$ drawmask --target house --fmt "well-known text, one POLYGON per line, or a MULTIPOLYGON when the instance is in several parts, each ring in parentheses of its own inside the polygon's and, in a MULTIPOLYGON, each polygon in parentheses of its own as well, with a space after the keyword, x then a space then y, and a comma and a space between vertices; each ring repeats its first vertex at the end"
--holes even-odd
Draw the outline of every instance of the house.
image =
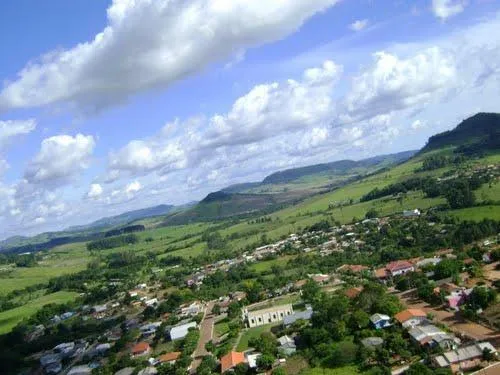
POLYGON ((375 349, 376 347, 381 346, 384 342, 384 340, 380 337, 369 337, 362 340, 361 341, 362 344, 367 348, 375 349))
POLYGON ((306 305, 306 310, 302 311, 298 311, 293 313, 289 315, 285 315, 283 319, 283 323, 284 327, 288 327, 295 323, 296 321, 301 320, 310 320, 313 314, 313 310, 311 306, 310 305, 306 305))
POLYGON ((50 353, 52 354, 47 354, 42 356, 40 359, 40 363, 43 368, 45 368, 52 364, 57 363, 61 364, 60 363, 62 359, 61 355, 57 353, 50 353))
POLYGON ((454 336, 446 334, 446 333, 437 327, 431 324, 425 325, 420 325, 416 327, 409 330, 409 334, 412 341, 422 346, 436 347, 438 346, 446 350, 452 349, 456 347, 456 344, 454 336))
POLYGON ((350 299, 355 299, 363 290, 363 288, 361 287, 352 287, 354 288, 350 288, 344 291, 344 295, 350 299))
POLYGON ((254 369, 255 369, 258 367, 257 362, 258 358, 263 354, 260 353, 246 353, 245 356, 246 357, 246 361, 248 364, 249 368, 254 369))
POLYGON ((143 304, 147 307, 149 307, 156 306, 158 303, 159 302, 157 298, 150 298, 152 299, 147 299, 143 301, 143 304))
POLYGON ((139 342, 132 348, 131 353, 132 357, 138 357, 143 356, 149 354, 151 350, 150 345, 146 342, 139 342))
POLYGON ((121 369, 113 374, 116 375, 132 375, 134 371, 134 368, 132 367, 128 367, 121 369))
POLYGON ((170 328, 169 332, 169 336, 172 341, 173 341, 184 338, 188 333, 190 329, 194 329, 198 327, 196 322, 188 322, 190 323, 186 323, 175 326, 170 328))
POLYGON ((150 366, 143 369, 138 372, 137 375, 155 375, 159 372, 158 371, 155 367, 150 366))
POLYGON ((248 327, 255 327, 267 324, 283 321, 285 316, 294 314, 293 308, 291 304, 285 304, 287 305, 282 305, 251 311, 247 309, 243 309, 243 320, 247 322, 248 327))
POLYGON ((68 375, 90 375, 92 371, 92 369, 87 365, 82 365, 78 366, 73 366, 67 374, 68 375))
POLYGON ((221 369, 221 373, 224 373, 231 369, 232 369, 241 363, 246 363, 246 359, 244 353, 240 352, 231 351, 220 359, 221 369))
POLYGON ((407 309, 396 314, 394 318, 405 328, 412 328, 421 324, 427 321, 426 314, 425 312, 419 309, 407 309))
POLYGON ((386 328, 391 326, 391 319, 388 315, 376 313, 377 314, 373 314, 370 318, 370 320, 375 329, 381 329, 386 328))
POLYGON ((315 282, 319 284, 325 284, 330 280, 330 276, 325 274, 315 274, 313 275, 309 275, 310 278, 315 282))
POLYGON ((367 266, 361 265, 351 265, 345 264, 337 268, 337 272, 343 272, 360 273, 369 269, 367 266))
POLYGON ((389 276, 388 272, 385 267, 381 267, 383 268, 376 269, 374 272, 374 275, 377 279, 381 281, 385 281, 389 276))
POLYGON ((439 263, 440 263, 442 259, 438 257, 434 257, 436 258, 427 258, 417 261, 415 264, 417 268, 424 268, 430 266, 435 266, 439 263))
POLYGON ((286 335, 279 338, 278 337, 279 347, 279 351, 288 356, 293 355, 296 351, 296 345, 294 339, 286 335))
POLYGON ((132 367, 128 367, 121 369, 113 374, 116 375, 132 375, 134 371, 134 368, 132 367))
POLYGON ((158 359, 158 363, 162 364, 164 363, 173 364, 178 360, 181 355, 181 352, 171 352, 161 355, 158 359))
POLYGON ((59 353, 64 357, 68 357, 72 355, 74 353, 75 349, 75 343, 73 342, 66 342, 68 343, 63 343, 59 344, 53 348, 54 353, 59 353))
POLYGON ((389 272, 390 276, 394 277, 400 275, 410 272, 414 272, 415 270, 414 266, 412 263, 402 260, 404 261, 395 261, 390 263, 386 265, 386 270, 389 272))
POLYGON ((149 323, 144 325, 140 327, 140 330, 143 336, 147 337, 148 336, 154 335, 160 326, 161 326, 162 322, 152 322, 154 323, 149 323))
POLYGON ((403 211, 403 217, 408 218, 415 217, 419 217, 421 214, 420 210, 416 209, 412 210, 407 210, 403 211))
POLYGON ((481 343, 475 343, 455 350, 449 351, 437 356, 432 359, 433 364, 438 367, 451 367, 453 373, 454 372, 465 371, 477 367, 481 361, 485 350, 489 351, 496 356, 498 351, 488 342, 483 342, 481 343))
POLYGON ((197 315, 203 311, 203 306, 199 301, 195 301, 191 303, 192 304, 181 306, 181 308, 180 315, 185 317, 186 316, 193 316, 197 315))
POLYGON ((105 304, 103 305, 97 305, 92 307, 93 315, 94 318, 97 319, 101 319, 107 316, 107 305, 105 304))
POLYGON ((469 297, 469 295, 473 292, 473 288, 468 289, 462 288, 458 289, 460 290, 455 290, 449 295, 444 298, 447 300, 448 308, 458 311, 459 307, 465 303, 469 297))

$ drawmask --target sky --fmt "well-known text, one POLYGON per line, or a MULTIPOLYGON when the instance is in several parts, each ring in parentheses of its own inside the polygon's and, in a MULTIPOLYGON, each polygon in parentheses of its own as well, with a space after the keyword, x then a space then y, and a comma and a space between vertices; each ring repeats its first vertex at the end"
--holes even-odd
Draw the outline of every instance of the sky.
POLYGON ((62 229, 126 211, 161 204, 181 204, 201 199, 208 193, 235 183, 257 181, 277 170, 343 159, 357 159, 423 147, 429 136, 452 128, 465 118, 480 111, 499 112, 500 83, 500 2, 493 0, 74 0, 18 0, 0 2, 0 238, 62 229))

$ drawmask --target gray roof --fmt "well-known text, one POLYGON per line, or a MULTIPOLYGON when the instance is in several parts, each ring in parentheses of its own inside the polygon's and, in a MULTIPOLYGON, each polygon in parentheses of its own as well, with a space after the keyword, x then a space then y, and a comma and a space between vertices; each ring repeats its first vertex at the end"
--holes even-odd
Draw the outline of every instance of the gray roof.
POLYGON ((370 317, 371 322, 374 324, 382 320, 386 321, 390 321, 391 318, 388 315, 376 313, 370 317))
POLYGON ((489 349, 492 353, 496 353, 496 349, 488 342, 474 344, 454 350, 446 352, 443 355, 435 357, 435 361, 437 362, 439 366, 444 367, 450 364, 456 363, 481 357, 484 349, 489 349))
POLYGON ((286 327, 294 323, 298 320, 310 320, 313 314, 313 311, 311 307, 309 307, 304 311, 299 311, 292 314, 284 317, 283 323, 286 327))
POLYGON ((133 371, 134 373, 134 368, 132 367, 127 367, 115 372, 115 374, 113 375, 132 375, 133 371))
POLYGON ((186 336, 190 328, 194 328, 198 327, 196 322, 191 322, 189 323, 188 323, 172 327, 169 333, 172 340, 182 338, 186 336))
POLYGON ((382 338, 378 337, 369 337, 362 340, 361 341, 364 346, 369 347, 373 347, 377 346, 382 345, 384 341, 382 338))

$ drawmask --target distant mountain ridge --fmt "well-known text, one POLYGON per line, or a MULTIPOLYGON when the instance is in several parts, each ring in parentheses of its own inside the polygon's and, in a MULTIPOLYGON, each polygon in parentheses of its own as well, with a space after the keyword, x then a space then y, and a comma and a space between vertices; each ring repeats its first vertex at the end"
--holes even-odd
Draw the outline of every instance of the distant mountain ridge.
POLYGON ((264 184, 274 184, 287 183, 306 176, 319 173, 344 174, 357 168, 365 168, 374 166, 383 162, 389 164, 393 164, 408 160, 411 157, 418 151, 416 150, 412 150, 393 154, 382 155, 356 161, 352 160, 341 160, 333 162, 313 165, 276 172, 266 177, 262 182, 264 184))

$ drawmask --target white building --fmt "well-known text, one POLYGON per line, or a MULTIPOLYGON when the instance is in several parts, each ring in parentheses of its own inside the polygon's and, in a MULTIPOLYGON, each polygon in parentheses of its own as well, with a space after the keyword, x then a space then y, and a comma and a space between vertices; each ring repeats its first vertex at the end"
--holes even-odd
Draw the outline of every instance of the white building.
POLYGON ((176 326, 175 326, 170 329, 169 334, 170 338, 172 341, 184 338, 188 333, 190 328, 197 328, 197 323, 195 322, 191 322, 176 326))
POLYGON ((283 321, 284 317, 293 314, 293 308, 291 304, 284 305, 276 306, 257 310, 249 311, 246 308, 243 312, 243 319, 249 327, 254 327, 261 326, 267 324, 279 322, 283 321))

